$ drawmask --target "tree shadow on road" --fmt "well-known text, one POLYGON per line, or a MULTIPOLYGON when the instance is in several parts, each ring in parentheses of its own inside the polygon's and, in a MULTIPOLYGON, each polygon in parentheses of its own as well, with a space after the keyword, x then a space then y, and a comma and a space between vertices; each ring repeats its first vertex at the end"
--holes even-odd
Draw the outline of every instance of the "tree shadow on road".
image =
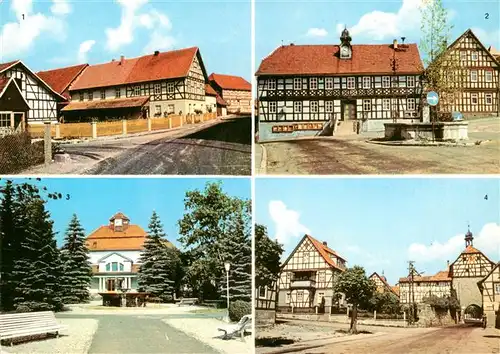
POLYGON ((252 136, 251 127, 251 118, 237 118, 225 121, 219 124, 208 127, 208 128, 183 137, 182 139, 191 139, 212 140, 249 145, 251 145, 252 136))
POLYGON ((279 346, 292 344, 296 341, 283 337, 264 337, 262 338, 256 338, 255 341, 255 346, 258 347, 279 347, 279 346))

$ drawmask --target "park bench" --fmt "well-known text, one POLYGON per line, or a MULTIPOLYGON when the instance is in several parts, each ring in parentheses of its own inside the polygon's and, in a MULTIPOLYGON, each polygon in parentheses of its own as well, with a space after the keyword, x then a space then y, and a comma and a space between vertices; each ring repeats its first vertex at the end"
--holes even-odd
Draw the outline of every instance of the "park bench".
POLYGON ((224 332, 222 339, 229 339, 234 336, 239 335, 242 340, 244 339, 245 332, 250 332, 252 328, 252 315, 244 315, 237 324, 230 325, 226 325, 228 326, 218 328, 218 330, 224 332))
POLYGON ((13 340, 19 338, 37 335, 47 334, 55 334, 57 338, 59 335, 59 331, 65 329, 66 327, 59 324, 56 319, 54 313, 50 311, 44 311, 42 312, 14 313, 0 315, 0 341, 9 340, 11 345, 13 344, 13 340))
POLYGON ((196 298, 181 298, 179 301, 178 306, 187 305, 194 305, 199 300, 196 298))

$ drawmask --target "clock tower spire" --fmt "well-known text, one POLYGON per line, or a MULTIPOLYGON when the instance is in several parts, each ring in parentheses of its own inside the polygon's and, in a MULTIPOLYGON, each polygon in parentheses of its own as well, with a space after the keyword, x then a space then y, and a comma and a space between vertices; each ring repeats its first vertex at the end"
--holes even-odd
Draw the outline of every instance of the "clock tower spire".
POLYGON ((341 43, 339 47, 340 47, 340 59, 351 59, 352 57, 351 37, 346 27, 345 27, 341 34, 340 39, 341 43))

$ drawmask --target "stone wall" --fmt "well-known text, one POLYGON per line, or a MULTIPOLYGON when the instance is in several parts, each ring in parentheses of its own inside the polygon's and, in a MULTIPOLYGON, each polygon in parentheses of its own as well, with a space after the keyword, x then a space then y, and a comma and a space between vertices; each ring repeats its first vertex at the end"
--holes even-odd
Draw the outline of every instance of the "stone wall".
MULTIPOLYGON (((339 315, 317 314, 285 314, 281 313, 277 315, 277 319, 294 320, 300 320, 314 322, 329 322, 350 324, 350 319, 345 315, 339 315)), ((405 320, 379 320, 362 318, 358 318, 357 324, 378 326, 399 327, 406 327, 407 325, 405 320)))
POLYGON ((418 315, 419 319, 416 326, 423 327, 438 327, 452 325, 456 323, 456 322, 448 311, 435 311, 432 306, 425 304, 418 304, 418 315))
POLYGON ((255 317, 256 321, 255 322, 256 326, 266 326, 275 324, 276 320, 276 312, 275 310, 263 309, 256 309, 255 312, 255 317))
POLYGON ((393 140, 433 140, 433 139, 441 141, 454 140, 468 140, 468 122, 440 122, 435 124, 429 123, 385 123, 385 138, 393 140))

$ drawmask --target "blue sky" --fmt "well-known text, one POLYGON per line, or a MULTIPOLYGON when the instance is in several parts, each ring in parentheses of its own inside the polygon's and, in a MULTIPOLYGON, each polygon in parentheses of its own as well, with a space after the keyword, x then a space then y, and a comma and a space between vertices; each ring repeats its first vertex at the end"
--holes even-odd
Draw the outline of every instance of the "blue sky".
MULTIPOLYGON (((203 190, 207 182, 222 181, 222 189, 230 195, 246 199, 251 198, 250 182, 248 178, 213 179, 197 178, 145 178, 43 178, 41 182, 34 182, 40 185, 48 186, 48 190, 70 195, 70 200, 50 200, 47 206, 55 223, 54 228, 58 233, 57 238, 59 242, 63 239, 65 231, 73 213, 77 214, 87 234, 102 225, 107 225, 111 216, 120 211, 129 217, 132 224, 138 224, 147 231, 150 218, 154 209, 158 214, 162 222, 168 239, 177 246, 178 228, 177 222, 184 215, 184 198, 187 191, 196 189, 203 190)), ((13 181, 21 181, 19 178, 13 181)))
POLYGON ((407 260, 415 260, 416 269, 430 275, 446 268, 446 260, 453 262, 465 247, 464 238, 468 222, 475 237, 473 244, 494 261, 500 261, 500 205, 499 201, 500 179, 449 179, 369 178, 333 179, 257 178, 255 200, 256 222, 266 225, 272 238, 278 238, 285 246, 285 258, 292 251, 304 234, 308 233, 321 241, 327 241, 329 246, 348 260, 348 266, 363 265, 368 273, 384 271, 390 283, 394 284, 399 277, 406 276, 407 260))
MULTIPOLYGON (((350 30, 353 44, 375 44, 392 43, 393 39, 400 41, 400 37, 405 36, 405 43, 419 43, 420 37, 420 31, 419 6, 423 0, 369 1, 341 1, 337 0, 323 1, 284 1, 256 1, 256 64, 257 68, 264 57, 268 55, 278 46, 291 43, 300 44, 339 44, 340 31, 346 26, 350 30)), ((449 12, 450 21, 454 26, 452 37, 453 41, 470 27, 486 47, 492 45, 498 49, 500 45, 500 3, 496 0, 484 0, 466 1, 443 1, 444 6, 449 12)))
POLYGON ((33 0, 0 0, 0 63, 21 58, 33 71, 45 70, 87 62, 91 64, 106 62, 121 56, 134 57, 152 53, 156 50, 164 51, 195 46, 199 47, 208 75, 212 72, 231 74, 251 78, 251 33, 250 0, 204 1, 200 0, 194 1, 183 0, 167 1, 133 0, 101 1, 33 0))

